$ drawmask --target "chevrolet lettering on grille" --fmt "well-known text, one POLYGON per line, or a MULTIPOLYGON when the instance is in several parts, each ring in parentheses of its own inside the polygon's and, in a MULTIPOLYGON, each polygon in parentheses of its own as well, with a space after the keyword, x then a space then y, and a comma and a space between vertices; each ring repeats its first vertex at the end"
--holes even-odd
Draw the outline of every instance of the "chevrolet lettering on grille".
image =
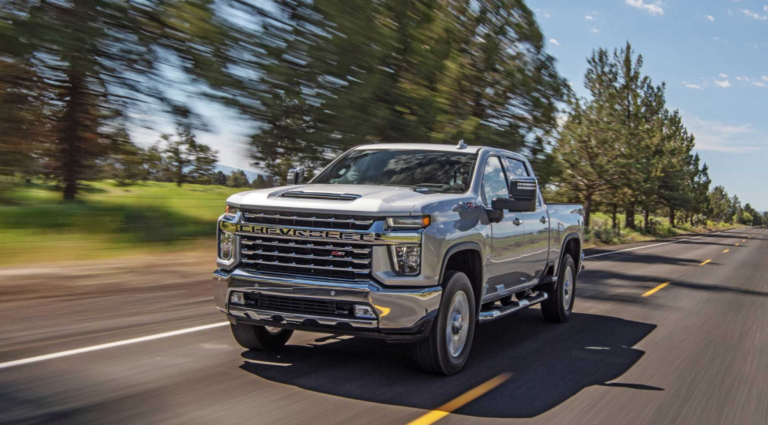
POLYGON ((239 224, 236 231, 247 233, 270 236, 283 236, 299 238, 308 238, 347 241, 352 242, 356 241, 365 242, 375 242, 375 234, 371 233, 353 233, 340 231, 326 230, 298 229, 266 226, 243 224, 239 224))

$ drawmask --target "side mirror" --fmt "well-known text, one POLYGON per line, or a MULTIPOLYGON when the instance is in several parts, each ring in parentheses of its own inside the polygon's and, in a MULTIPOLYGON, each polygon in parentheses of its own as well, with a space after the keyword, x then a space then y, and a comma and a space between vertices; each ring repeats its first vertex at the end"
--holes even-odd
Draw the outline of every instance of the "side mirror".
POLYGON ((511 195, 510 198, 497 198, 492 201, 492 210, 506 210, 512 212, 535 212, 537 196, 537 183, 535 178, 531 177, 516 177, 510 180, 509 190, 511 195))
POLYGON ((510 180, 509 187, 510 197, 517 201, 535 201, 537 194, 537 180, 533 177, 515 177, 510 180))
POLYGON ((286 181, 287 181, 287 185, 297 185, 302 184, 304 179, 305 167, 297 167, 295 168, 291 168, 288 173, 286 181))

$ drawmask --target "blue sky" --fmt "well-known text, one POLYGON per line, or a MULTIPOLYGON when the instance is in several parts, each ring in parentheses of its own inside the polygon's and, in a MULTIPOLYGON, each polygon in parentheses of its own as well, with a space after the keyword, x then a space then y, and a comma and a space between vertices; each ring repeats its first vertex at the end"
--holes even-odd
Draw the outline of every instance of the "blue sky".
MULTIPOLYGON (((529 0, 528 5, 534 10, 548 42, 548 51, 556 58, 558 71, 570 81, 577 93, 587 95, 582 85, 587 58, 593 50, 601 47, 613 49, 630 41, 637 52, 645 56, 644 72, 657 83, 667 82, 667 106, 680 110, 688 127, 697 138, 697 151, 709 166, 714 185, 724 185, 730 194, 736 194, 759 210, 768 210, 768 42, 768 0, 529 0)), ((209 119, 211 132, 199 134, 199 140, 219 151, 220 163, 231 167, 254 170, 249 161, 246 136, 254 131, 254 126, 239 119, 221 106, 199 103, 192 106, 209 119)), ((156 123, 156 130, 133 129, 134 139, 145 145, 157 141, 158 131, 172 131, 172 125, 156 123)))
POLYGON ((714 185, 724 185, 730 194, 737 194, 743 203, 750 202, 757 210, 768 210, 768 0, 664 0, 531 0, 527 4, 534 10, 548 42, 548 51, 558 59, 557 68, 572 84, 577 93, 584 96, 583 77, 586 67, 586 58, 595 49, 601 47, 613 49, 629 41, 638 53, 644 56, 644 72, 657 83, 666 82, 668 107, 680 110, 689 129, 696 136, 697 150, 709 166, 714 185))

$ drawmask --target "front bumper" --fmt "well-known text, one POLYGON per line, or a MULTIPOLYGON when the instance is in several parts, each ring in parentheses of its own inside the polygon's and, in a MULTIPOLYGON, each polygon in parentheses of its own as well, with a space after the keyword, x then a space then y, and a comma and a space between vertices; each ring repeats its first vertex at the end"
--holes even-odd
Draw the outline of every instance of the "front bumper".
POLYGON ((427 335, 440 303, 441 287, 415 288, 385 288, 374 281, 352 282, 321 278, 315 279, 285 275, 268 274, 242 268, 237 268, 231 271, 219 269, 213 273, 216 308, 229 315, 231 321, 309 331, 380 338, 392 341, 418 339, 427 335), (314 314, 303 312, 287 312, 229 304, 231 291, 248 292, 283 297, 366 304, 374 307, 377 319, 366 319, 314 314))

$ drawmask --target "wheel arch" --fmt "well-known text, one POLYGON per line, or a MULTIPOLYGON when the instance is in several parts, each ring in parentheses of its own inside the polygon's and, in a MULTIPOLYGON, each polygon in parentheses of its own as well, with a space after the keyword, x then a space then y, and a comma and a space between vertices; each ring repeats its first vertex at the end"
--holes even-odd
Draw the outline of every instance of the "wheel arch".
POLYGON ((473 289, 473 293, 475 300, 476 313, 479 314, 482 295, 484 278, 483 261, 483 255, 482 250, 479 244, 475 242, 462 242, 448 248, 443 258, 439 281, 441 286, 443 285, 446 272, 450 270, 462 272, 466 274, 469 279, 473 289))

